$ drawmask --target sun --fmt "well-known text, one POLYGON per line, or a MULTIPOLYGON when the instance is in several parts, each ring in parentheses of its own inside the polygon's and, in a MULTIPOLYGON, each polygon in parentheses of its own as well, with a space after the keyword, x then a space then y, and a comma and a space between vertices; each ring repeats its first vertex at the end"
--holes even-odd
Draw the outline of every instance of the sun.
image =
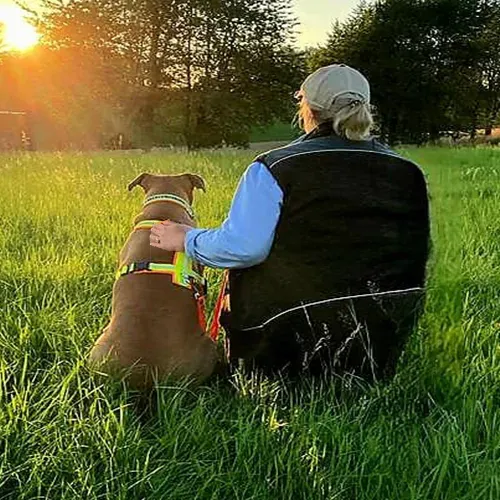
POLYGON ((0 6, 0 51, 7 51, 14 50, 23 51, 28 50, 38 43, 40 36, 32 25, 27 21, 23 12, 20 8, 9 6, 0 6))

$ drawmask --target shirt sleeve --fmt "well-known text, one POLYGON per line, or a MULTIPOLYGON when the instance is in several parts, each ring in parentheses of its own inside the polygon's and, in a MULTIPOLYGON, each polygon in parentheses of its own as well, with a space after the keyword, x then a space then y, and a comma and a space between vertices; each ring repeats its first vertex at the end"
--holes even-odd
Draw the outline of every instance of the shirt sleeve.
POLYGON ((216 268, 231 269, 252 267, 264 261, 269 254, 274 238, 276 227, 280 216, 283 199, 283 193, 277 182, 267 167, 261 163, 255 162, 250 165, 242 177, 234 196, 228 217, 219 228, 211 229, 193 229, 187 232, 185 242, 185 250, 188 256, 209 267, 216 268))

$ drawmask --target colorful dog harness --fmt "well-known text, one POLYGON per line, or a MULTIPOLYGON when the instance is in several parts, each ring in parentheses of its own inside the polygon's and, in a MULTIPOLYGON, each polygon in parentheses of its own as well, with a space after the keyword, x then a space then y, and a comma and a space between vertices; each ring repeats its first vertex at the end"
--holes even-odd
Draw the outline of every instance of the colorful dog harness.
MULTIPOLYGON (((170 275, 173 283, 180 286, 194 290, 193 283, 204 288, 207 281, 195 270, 194 263, 184 252, 174 252, 173 264, 161 263, 156 263, 147 261, 135 262, 121 266, 116 273, 116 279, 129 274, 142 274, 146 273, 153 274, 166 274, 170 275)), ((147 220, 139 222, 135 227, 133 231, 142 230, 149 230, 155 225, 164 221, 156 220, 147 220)))
MULTIPOLYGON (((206 280, 195 270, 193 261, 184 253, 180 252, 174 252, 173 264, 148 262, 133 262, 130 264, 120 266, 116 274, 116 279, 129 274, 166 274, 170 275, 173 283, 184 287, 194 291, 201 289, 206 290, 206 280)), ((186 200, 174 194, 156 194, 146 198, 143 205, 144 208, 154 203, 163 202, 173 203, 183 208, 187 213, 190 218, 195 219, 195 214, 192 208, 186 200)), ((144 230, 149 230, 157 224, 164 222, 163 220, 143 220, 136 224, 133 231, 144 230)))
POLYGON ((176 252, 174 256, 174 260, 173 264, 159 263, 155 263, 146 261, 140 262, 133 262, 130 264, 121 266, 116 275, 116 279, 131 274, 166 274, 170 275, 173 283, 180 286, 193 290, 193 281, 197 284, 204 286, 205 280, 200 274, 193 269, 193 262, 184 253, 176 252))

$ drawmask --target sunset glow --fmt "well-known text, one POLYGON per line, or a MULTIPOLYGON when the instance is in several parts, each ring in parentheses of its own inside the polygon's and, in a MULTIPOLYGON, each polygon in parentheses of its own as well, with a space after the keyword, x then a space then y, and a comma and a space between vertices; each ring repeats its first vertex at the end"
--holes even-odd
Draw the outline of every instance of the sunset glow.
POLYGON ((23 12, 20 8, 9 6, 0 6, 0 51, 6 51, 15 50, 24 51, 29 49, 36 45, 40 37, 35 28, 26 20, 23 12))

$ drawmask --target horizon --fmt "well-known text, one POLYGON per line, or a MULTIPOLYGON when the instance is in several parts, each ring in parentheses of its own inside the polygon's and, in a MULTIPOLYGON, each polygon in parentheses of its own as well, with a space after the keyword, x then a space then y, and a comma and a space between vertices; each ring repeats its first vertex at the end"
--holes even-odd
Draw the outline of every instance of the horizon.
MULTIPOLYGON (((293 12, 300 22, 300 26, 297 27, 297 47, 304 48, 325 43, 329 32, 336 19, 341 21, 347 18, 354 8, 359 4, 359 0, 292 0, 293 6, 293 12), (315 7, 310 7, 313 2, 315 7)), ((25 0, 25 4, 30 7, 36 8, 39 4, 39 0, 25 0)), ((13 0, 0 0, 0 6, 17 6, 13 0)))

